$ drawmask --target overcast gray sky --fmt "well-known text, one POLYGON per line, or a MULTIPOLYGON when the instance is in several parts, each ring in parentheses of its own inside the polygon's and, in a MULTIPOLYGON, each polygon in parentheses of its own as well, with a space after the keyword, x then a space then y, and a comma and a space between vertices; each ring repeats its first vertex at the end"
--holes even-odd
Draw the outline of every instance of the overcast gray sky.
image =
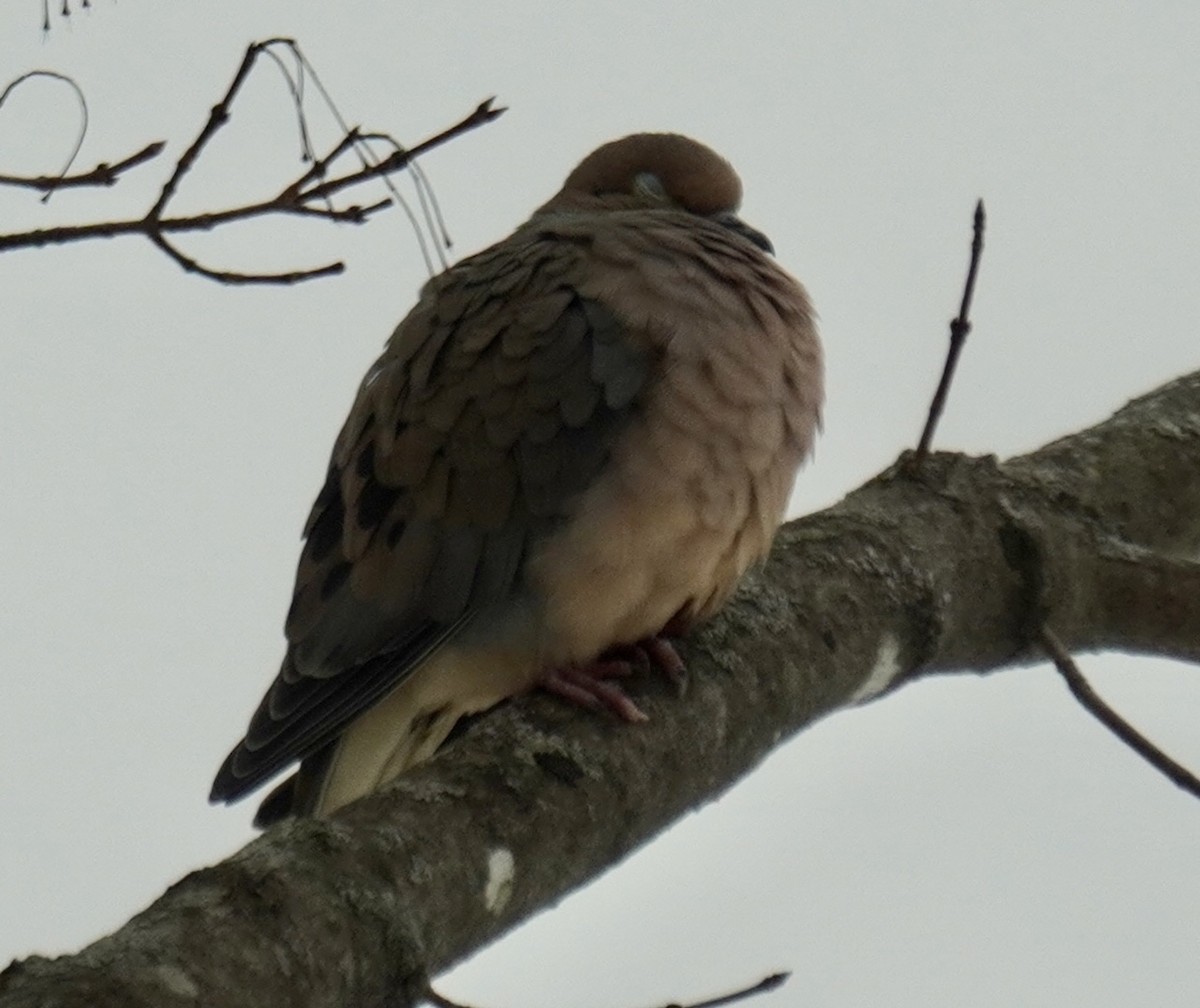
MULTIPOLYGON (((0 12, 0 79, 42 66, 71 74, 88 94, 91 124, 78 166, 116 160, 157 138, 177 157, 221 92, 251 39, 295 36, 350 120, 413 142, 450 124, 491 93, 511 110, 497 122, 426 158, 460 256, 502 237, 555 190, 579 157, 603 141, 641 129, 686 131, 729 156, 746 182, 745 217, 772 237, 781 261, 807 284, 821 314, 829 374, 826 432, 793 500, 797 514, 832 502, 886 465, 916 438, 960 291, 974 199, 986 198, 990 223, 971 340, 939 438, 943 447, 1011 455, 1101 419, 1125 401, 1199 364, 1200 190, 1200 8, 1193 2, 932 3, 662 2, 440 4, 102 0, 43 40, 36 0, 7 0, 0 12)), ((286 269, 345 259, 347 274, 294 289, 227 289, 189 275, 134 238, 0 256, 0 818, 0 957, 71 950, 118 925, 186 871, 224 856, 249 839, 252 802, 227 810, 206 806, 210 778, 276 669, 301 526, 356 384, 427 273, 404 217, 389 212, 366 228, 257 224, 179 243, 215 268, 286 269)), ((1076 709, 1052 672, 1042 668, 922 682, 869 707, 836 715, 787 744, 754 776, 601 879, 444 978, 446 994, 486 1005, 632 1006, 698 998, 788 967, 794 980, 762 1004, 932 1006, 1192 1005, 1200 1003, 1200 806, 1154 774, 1076 709)), ((299 172, 293 117, 279 75, 263 65, 248 84, 234 121, 184 187, 179 209, 216 209, 269 191, 299 172)), ((1097 687, 1179 759, 1200 766, 1195 670, 1122 656, 1086 658, 1097 687)), ((0 172, 52 172, 69 148, 79 114, 67 90, 39 81, 0 108, 0 172)), ((0 191, 0 232, 144 212, 169 165, 142 166, 113 190, 59 193, 47 208, 25 192, 0 191)), ((314 124, 327 144, 336 134, 319 114, 314 124)))

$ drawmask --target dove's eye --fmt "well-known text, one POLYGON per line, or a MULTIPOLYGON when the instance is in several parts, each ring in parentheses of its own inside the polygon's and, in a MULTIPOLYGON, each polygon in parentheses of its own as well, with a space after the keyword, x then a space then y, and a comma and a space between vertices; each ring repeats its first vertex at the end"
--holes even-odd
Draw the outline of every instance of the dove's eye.
POLYGON ((632 192, 637 195, 647 197, 664 202, 670 202, 670 199, 660 178, 652 172, 641 172, 634 176, 632 187, 632 192))

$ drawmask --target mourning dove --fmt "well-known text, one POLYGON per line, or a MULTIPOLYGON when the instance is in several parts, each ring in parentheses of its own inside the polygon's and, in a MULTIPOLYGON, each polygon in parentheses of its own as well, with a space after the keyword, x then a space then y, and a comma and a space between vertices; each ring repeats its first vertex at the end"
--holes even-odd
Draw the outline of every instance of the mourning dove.
POLYGON ((559 192, 508 238, 433 278, 367 374, 334 448, 326 480, 306 524, 281 670, 215 781, 210 799, 230 803, 300 759, 300 772, 264 802, 259 823, 290 813, 323 815, 376 788, 437 749, 460 717, 542 684, 585 705, 609 707, 630 721, 642 713, 609 678, 617 664, 605 652, 641 642, 668 671, 679 661, 661 639, 715 613, 747 569, 765 555, 784 511, 796 470, 811 450, 822 401, 822 361, 811 306, 802 286, 774 262, 768 240, 736 217, 742 183, 728 162, 699 142, 674 134, 636 134, 604 145, 580 162, 559 192))

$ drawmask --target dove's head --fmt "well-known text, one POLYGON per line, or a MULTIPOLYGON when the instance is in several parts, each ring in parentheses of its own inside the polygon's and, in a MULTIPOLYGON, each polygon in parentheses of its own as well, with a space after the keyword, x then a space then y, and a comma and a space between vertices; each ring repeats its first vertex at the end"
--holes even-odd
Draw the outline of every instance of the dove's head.
POLYGON ((732 165, 712 149, 683 135, 668 133, 638 133, 605 144, 588 155, 569 175, 560 191, 540 210, 544 212, 604 209, 677 209, 707 218, 732 229, 768 252, 773 251, 767 238, 743 222, 736 215, 742 196, 742 183, 732 165))

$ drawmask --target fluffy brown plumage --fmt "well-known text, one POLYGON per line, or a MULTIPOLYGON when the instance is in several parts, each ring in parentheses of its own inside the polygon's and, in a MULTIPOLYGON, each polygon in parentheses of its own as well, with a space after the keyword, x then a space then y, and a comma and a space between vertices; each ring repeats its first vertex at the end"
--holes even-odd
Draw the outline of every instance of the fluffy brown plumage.
POLYGON ((822 397, 821 356, 807 294, 769 255, 770 243, 736 217, 742 186, 731 166, 708 147, 675 134, 638 134, 605 145, 584 159, 555 196, 509 237, 431 280, 364 380, 332 455, 328 476, 306 526, 281 671, 213 783, 213 801, 233 801, 298 759, 301 771, 263 804, 262 821, 290 812, 324 814, 369 791, 436 750, 458 718, 530 688, 559 667, 586 668, 603 652, 712 615, 748 567, 764 556, 782 516, 795 471, 811 449, 822 397))

